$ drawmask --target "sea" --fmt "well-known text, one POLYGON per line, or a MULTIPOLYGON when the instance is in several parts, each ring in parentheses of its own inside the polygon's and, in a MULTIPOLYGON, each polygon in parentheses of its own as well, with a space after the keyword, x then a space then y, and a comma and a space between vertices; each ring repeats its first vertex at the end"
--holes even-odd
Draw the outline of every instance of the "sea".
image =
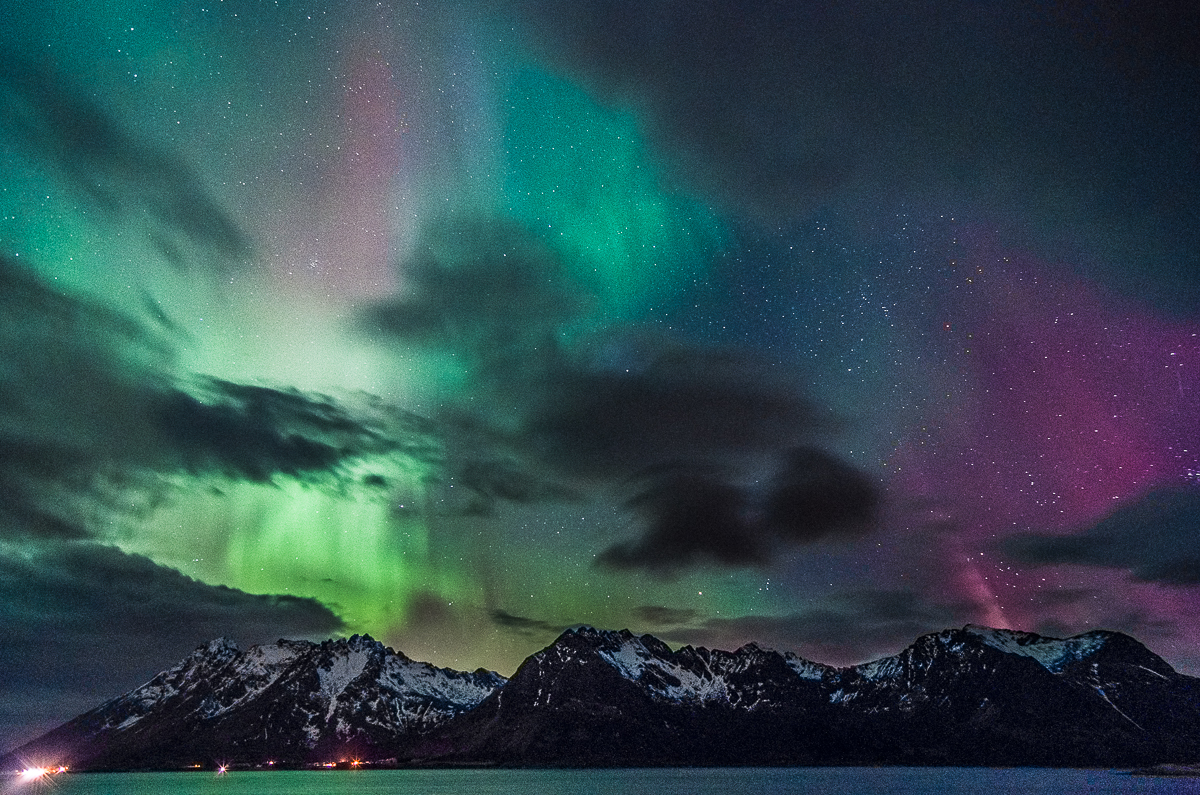
POLYGON ((898 795, 902 793, 967 793, 983 795, 1002 795, 1009 793, 1200 793, 1200 778, 1134 775, 1126 771, 1086 769, 978 768, 819 767, 815 768, 697 768, 570 770, 422 770, 234 771, 220 775, 213 773, 123 773, 59 774, 32 781, 9 775, 0 785, 2 793, 52 793, 56 795, 382 795, 591 795, 601 793, 625 795, 729 795, 733 793, 845 793, 849 795, 898 795))

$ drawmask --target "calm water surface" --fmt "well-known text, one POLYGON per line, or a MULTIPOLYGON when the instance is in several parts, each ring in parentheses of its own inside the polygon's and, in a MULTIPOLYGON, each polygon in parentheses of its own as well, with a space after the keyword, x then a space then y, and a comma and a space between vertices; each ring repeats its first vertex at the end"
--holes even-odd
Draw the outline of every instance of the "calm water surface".
POLYGON ((57 795, 146 795, 169 792, 173 795, 374 795, 507 794, 570 795, 617 792, 621 795, 726 795, 730 793, 847 793, 855 795, 895 793, 979 793, 983 795, 1021 793, 1200 793, 1200 779, 1134 776, 1116 771, 1041 769, 920 768, 838 768, 760 769, 646 769, 573 771, 551 770, 459 770, 429 771, 233 772, 220 777, 210 773, 86 774, 57 776, 45 782, 22 783, 10 775, 0 786, 2 793, 53 793, 57 795))

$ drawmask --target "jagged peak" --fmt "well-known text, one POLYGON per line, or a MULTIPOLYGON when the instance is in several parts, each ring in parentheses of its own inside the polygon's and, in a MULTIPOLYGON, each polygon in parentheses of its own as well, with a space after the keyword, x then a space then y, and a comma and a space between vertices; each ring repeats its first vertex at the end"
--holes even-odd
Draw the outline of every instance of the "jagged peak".
POLYGON ((611 662, 619 657, 629 660, 620 667, 633 669, 641 666, 632 662, 638 658, 658 658, 670 665, 677 665, 690 658, 700 659, 706 662, 722 660, 729 664, 739 660, 743 662, 776 656, 803 678, 818 678, 827 670, 834 670, 829 666, 808 660, 791 652, 782 652, 755 641, 748 642, 732 651, 688 644, 674 650, 665 642, 651 634, 636 634, 628 629, 614 630, 597 629, 586 624, 566 629, 546 651, 564 645, 573 646, 578 639, 588 641, 588 645, 611 662))
MULTIPOLYGON (((595 627, 587 624, 581 624, 569 627, 563 631, 562 636, 573 635, 580 635, 587 636, 596 635, 602 632, 595 627)), ((611 632, 611 630, 604 630, 603 632, 611 632)))
POLYGON ((1068 664, 1094 655, 1117 633, 1101 630, 1096 630, 1063 639, 1044 636, 1035 633, 1003 628, 995 628, 974 624, 968 624, 960 629, 949 629, 928 633, 919 637, 909 646, 897 654, 854 666, 853 670, 868 678, 876 678, 894 675, 904 668, 906 659, 933 654, 960 654, 966 648, 988 648, 1004 654, 1030 658, 1051 672, 1058 673, 1068 664))
POLYGON ((598 650, 604 648, 619 648, 627 646, 643 647, 655 654, 666 654, 671 652, 664 642, 652 635, 647 634, 637 635, 627 628, 616 630, 598 629, 589 625, 580 625, 566 629, 549 648, 564 646, 573 647, 583 643, 598 650))
MULTIPOLYGON (((1124 634, 1115 631, 1100 629, 1096 629, 1062 638, 1037 634, 1033 632, 1008 628, 996 628, 970 623, 963 627, 961 631, 984 638, 998 638, 1011 639, 1022 645, 1027 645, 1045 642, 1064 642, 1068 641, 1109 639, 1124 634)), ((956 630, 947 630, 948 633, 956 630)))
POLYGON ((223 636, 212 640, 202 646, 197 647, 193 653, 192 658, 198 658, 221 656, 232 656, 240 653, 240 650, 236 642, 228 637, 223 636))
POLYGON ((297 639, 292 639, 278 638, 272 646, 297 650, 303 650, 312 648, 315 644, 310 641, 297 639))
POLYGON ((560 636, 560 639, 571 637, 594 638, 618 642, 633 639, 635 635, 627 628, 619 630, 599 629, 586 623, 567 628, 560 636))
POLYGON ((345 639, 345 645, 352 650, 372 650, 377 649, 382 651, 385 648, 381 642, 374 639, 368 634, 352 634, 349 639, 345 639))
POLYGON ((379 641, 374 640, 369 634, 354 634, 348 637, 340 637, 326 640, 315 646, 325 652, 337 655, 364 652, 369 654, 376 653, 386 655, 386 647, 379 641))
POLYGON ((309 652, 314 648, 314 644, 308 641, 288 640, 281 639, 272 644, 262 644, 253 646, 243 654, 245 660, 269 667, 283 665, 309 652))
POLYGON ((1100 630, 1090 632, 1063 639, 1043 636, 1033 633, 1007 629, 996 629, 968 624, 962 631, 976 637, 987 645, 1005 653, 1030 657, 1052 672, 1058 672, 1068 663, 1094 655, 1105 645, 1112 633, 1100 630))
POLYGON ((796 657, 792 652, 783 652, 775 648, 762 644, 756 640, 752 640, 739 646, 731 653, 738 657, 771 657, 769 656, 781 657, 785 659, 789 656, 796 657))
MULTIPOLYGON (((1059 641, 1063 639, 1047 636, 1043 636, 1036 633, 1008 628, 995 628, 979 624, 969 623, 962 628, 961 632, 978 637, 986 642, 992 642, 1014 644, 1021 646, 1026 646, 1047 641, 1059 641)), ((947 630, 947 632, 955 632, 955 630, 947 630)))

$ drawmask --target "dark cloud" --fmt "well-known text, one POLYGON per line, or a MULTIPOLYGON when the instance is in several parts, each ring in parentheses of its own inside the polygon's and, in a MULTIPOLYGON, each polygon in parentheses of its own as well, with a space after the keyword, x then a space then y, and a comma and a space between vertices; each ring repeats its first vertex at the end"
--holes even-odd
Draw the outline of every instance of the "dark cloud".
POLYGON ((0 136, 26 155, 56 170, 74 189, 112 217, 135 221, 145 212, 153 222, 147 232, 176 264, 185 264, 191 256, 199 256, 208 263, 223 266, 246 260, 252 251, 248 238, 182 158, 137 138, 95 101, 53 69, 24 62, 9 52, 0 66, 0 136))
POLYGON ((454 479, 456 483, 471 490, 476 497, 472 504, 477 514, 490 513, 498 500, 527 504, 540 502, 570 500, 576 498, 577 494, 569 488, 544 479, 512 459, 494 460, 469 460, 454 464, 454 479))
POLYGON ((825 428, 831 421, 800 393, 801 375, 760 359, 750 351, 703 348, 647 333, 637 334, 589 314, 583 286, 572 283, 566 263, 530 231, 508 222, 464 221, 436 225, 426 234, 412 261, 403 265, 408 290, 396 300, 371 310, 365 322, 403 340, 451 352, 469 379, 442 418, 493 444, 507 444, 573 475, 623 477, 639 469, 666 461, 773 448, 825 428))
POLYGON ((447 394, 439 420, 447 431, 447 476, 476 496, 466 507, 477 514, 490 511, 496 500, 525 502, 572 498, 596 487, 614 489, 634 478, 639 492, 627 505, 646 522, 646 531, 640 540, 608 549, 601 562, 615 567, 666 570, 696 564, 750 565, 768 562, 779 544, 812 541, 869 526, 878 500, 872 485, 852 468, 806 446, 815 436, 837 429, 837 422, 804 396, 802 374, 745 350, 708 348, 620 326, 588 313, 581 287, 567 277, 568 265, 530 231, 506 222, 462 222, 434 225, 405 269, 407 292, 368 314, 367 323, 404 341, 447 351, 465 372, 455 391, 447 394), (742 469, 760 466, 790 449, 794 451, 766 498, 749 492, 738 481, 742 469))
MULTIPOLYGON (((171 341, 147 326, 84 298, 53 290, 27 269, 0 258, 0 537, 85 538, 112 527, 114 520, 151 508, 171 478, 178 475, 210 475, 266 482, 281 476, 341 489, 361 477, 352 465, 365 459, 416 460, 432 467, 440 463, 440 447, 431 423, 370 398, 347 403, 324 396, 209 379, 195 379, 185 384, 177 376, 171 341)), ((377 472, 365 485, 380 490, 389 484, 377 472)))
POLYGON ((173 371, 170 345, 130 320, 95 303, 52 290, 23 267, 0 258, 0 496, 0 535, 26 534, 48 537, 86 537, 120 503, 126 511, 138 492, 147 487, 137 472, 148 465, 161 445, 143 420, 164 385, 161 374, 173 371))
POLYGON ((664 573, 683 567, 706 563, 728 566, 764 565, 795 546, 830 539, 853 538, 873 528, 880 500, 879 489, 858 471, 823 451, 811 448, 792 449, 781 470, 764 495, 733 483, 722 470, 690 467, 664 467, 643 474, 641 489, 628 504, 646 520, 646 531, 637 541, 615 545, 599 555, 599 564, 620 569, 638 568, 664 573))
POLYGON ((637 618, 656 626, 673 626, 689 624, 696 620, 700 615, 700 611, 690 608, 675 608, 658 605, 646 605, 635 608, 634 613, 637 618))
POLYGON ((766 500, 764 521, 784 539, 797 543, 814 542, 830 536, 856 535, 872 528, 881 502, 878 487, 859 471, 823 451, 811 448, 801 448, 791 452, 784 467, 776 479, 766 500))
POLYGON ((871 54, 870 20, 823 6, 782 2, 748 4, 711 1, 687 5, 669 0, 630 5, 615 1, 572 4, 571 8, 550 15, 542 2, 525 3, 529 19, 540 19, 533 40, 540 51, 605 95, 638 108, 648 116, 648 131, 695 185, 733 205, 773 214, 820 200, 853 178, 871 152, 864 139, 874 134, 869 122, 883 117, 899 97, 890 97, 867 67, 884 56, 871 54))
POLYGON ((443 628, 454 621, 454 612, 451 605, 444 596, 433 592, 423 591, 417 593, 410 597, 405 616, 409 628, 431 628, 436 629, 443 628))
POLYGON ((505 631, 519 635, 532 636, 555 635, 563 631, 566 627, 553 624, 540 620, 511 614, 501 609, 495 609, 489 612, 489 618, 492 623, 505 631))
POLYGON ((209 406, 190 394, 175 392, 168 396, 161 415, 162 426, 177 444, 185 459, 200 469, 224 469, 226 474, 258 481, 268 481, 277 473, 297 476, 310 471, 327 471, 339 462, 342 453, 330 445, 298 435, 284 433, 262 413, 262 398, 272 396, 274 391, 262 389, 248 405, 209 406))
POLYGON ((598 345, 605 355, 554 371, 538 401, 531 404, 526 426, 527 437, 540 455, 558 466, 583 473, 623 477, 642 468, 675 461, 701 461, 717 458, 725 461, 798 443, 831 426, 833 422, 802 394, 800 374, 773 368, 749 350, 708 349, 645 336, 607 339, 598 345))
POLYGON ((1196 299, 1200 285, 1195 217, 1200 72, 1192 44, 1199 29, 1194 3, 1149 4, 1080 1, 985 4, 965 0, 897 6, 877 0, 822 3, 655 0, 587 0, 564 7, 544 0, 522 0, 514 3, 533 49, 613 104, 635 109, 646 133, 686 184, 736 212, 771 223, 833 206, 852 214, 885 217, 902 205, 969 206, 999 218, 1037 216, 1038 227, 1013 226, 1023 239, 1075 244, 1082 239, 1113 262, 1111 275, 1151 258, 1123 287, 1169 298, 1163 286, 1196 299))
POLYGON ((5 629, 4 643, 0 647, 0 705, 0 746, 9 747, 150 679, 162 666, 180 659, 197 646, 217 637, 228 636, 243 644, 268 642, 280 637, 324 638, 342 629, 341 619, 315 600, 284 596, 259 596, 220 586, 208 586, 142 557, 88 542, 43 542, 37 545, 4 543, 0 563, 0 621, 5 629), (30 693, 43 696, 31 701, 30 693))
POLYGON ((558 350, 557 335, 579 317, 579 286, 569 284, 564 263, 555 251, 522 226, 506 220, 478 220, 429 223, 413 256, 402 265, 408 290, 403 297, 369 311, 366 321, 369 326, 407 340, 447 350, 460 357, 477 381, 496 388, 554 356, 558 350))
POLYGON ((356 410, 327 396, 302 393, 297 390, 238 384, 217 379, 205 379, 187 391, 173 389, 162 397, 155 417, 169 449, 185 469, 198 474, 211 472, 265 483, 278 476, 314 481, 336 481, 349 477, 344 471, 346 463, 370 456, 394 455, 434 464, 440 454, 432 425, 418 416, 377 404, 374 411, 356 410))
POLYGON ((1128 570, 1133 579, 1170 585, 1200 585, 1200 486, 1152 491, 1134 502, 1123 506, 1095 525, 1080 532, 1066 536, 1031 533, 1015 535, 1004 540, 1001 545, 1002 551, 1017 561, 1032 565, 1074 564, 1128 570))
POLYGON ((482 380, 450 404, 439 419, 449 439, 448 473, 477 491, 484 506, 498 499, 526 502, 575 498, 588 483, 619 483, 637 472, 679 462, 699 463, 718 460, 731 466, 746 463, 834 428, 836 423, 799 393, 796 381, 770 369, 749 351, 710 350, 640 335, 636 338, 592 340, 575 350, 521 361, 516 355, 502 378, 482 380))
POLYGON ((646 569, 659 572, 669 572, 677 568, 701 564, 736 566, 764 564, 770 555, 764 540, 747 516, 747 496, 743 490, 710 473, 685 470, 674 470, 656 474, 643 491, 630 501, 630 505, 645 518, 647 529, 637 541, 615 545, 603 552, 597 560, 600 565, 621 569, 646 569))

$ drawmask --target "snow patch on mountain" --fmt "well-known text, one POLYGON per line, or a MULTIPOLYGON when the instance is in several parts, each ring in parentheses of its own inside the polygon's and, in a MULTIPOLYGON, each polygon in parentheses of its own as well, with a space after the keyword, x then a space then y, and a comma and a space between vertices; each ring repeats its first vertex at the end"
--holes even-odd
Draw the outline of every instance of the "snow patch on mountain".
POLYGON ((236 642, 227 637, 219 637, 202 646, 196 648, 175 670, 180 670, 198 662, 211 662, 228 660, 238 655, 240 650, 236 642))
POLYGON ((497 674, 489 676, 477 676, 439 668, 427 663, 416 662, 389 656, 385 662, 381 680, 385 685, 396 692, 402 692, 428 699, 437 699, 473 707, 482 701, 507 680, 497 674))
POLYGON ((643 645, 635 641, 620 641, 616 649, 604 649, 599 652, 600 656, 621 672, 624 677, 634 681, 640 679, 644 671, 650 655, 643 645))
POLYGON ((728 699, 728 686, 723 676, 708 670, 698 673, 663 659, 648 649, 639 638, 626 638, 617 649, 606 649, 599 652, 600 656, 630 680, 641 683, 649 689, 652 695, 671 700, 690 700, 705 701, 728 699))
POLYGON ((784 653, 784 658, 787 665, 792 670, 802 679, 816 681, 823 680, 827 667, 810 661, 791 653, 784 653))
POLYGON ((334 657, 328 664, 317 669, 320 684, 318 692, 323 696, 333 699, 342 694, 349 684, 362 674, 370 657, 368 652, 361 650, 354 650, 343 656, 339 655, 334 657))
POLYGON ((904 672, 904 664, 899 656, 892 656, 855 666, 851 669, 866 680, 876 681, 890 679, 898 677, 904 672))
POLYGON ((1048 638, 1036 634, 1004 629, 995 629, 974 625, 967 625, 964 630, 992 647, 1006 653, 1030 657, 1051 672, 1058 673, 1068 664, 1093 655, 1105 644, 1106 638, 1103 633, 1093 632, 1065 639, 1048 638))
POLYGON ((136 714, 138 715, 133 715, 127 718, 116 726, 112 726, 113 729, 122 730, 128 728, 136 723, 144 717, 144 714, 136 714))
POLYGON ((298 657, 303 647, 295 642, 281 640, 275 644, 260 645, 251 647, 245 654, 245 659, 260 666, 264 669, 274 668, 290 662, 298 657))

